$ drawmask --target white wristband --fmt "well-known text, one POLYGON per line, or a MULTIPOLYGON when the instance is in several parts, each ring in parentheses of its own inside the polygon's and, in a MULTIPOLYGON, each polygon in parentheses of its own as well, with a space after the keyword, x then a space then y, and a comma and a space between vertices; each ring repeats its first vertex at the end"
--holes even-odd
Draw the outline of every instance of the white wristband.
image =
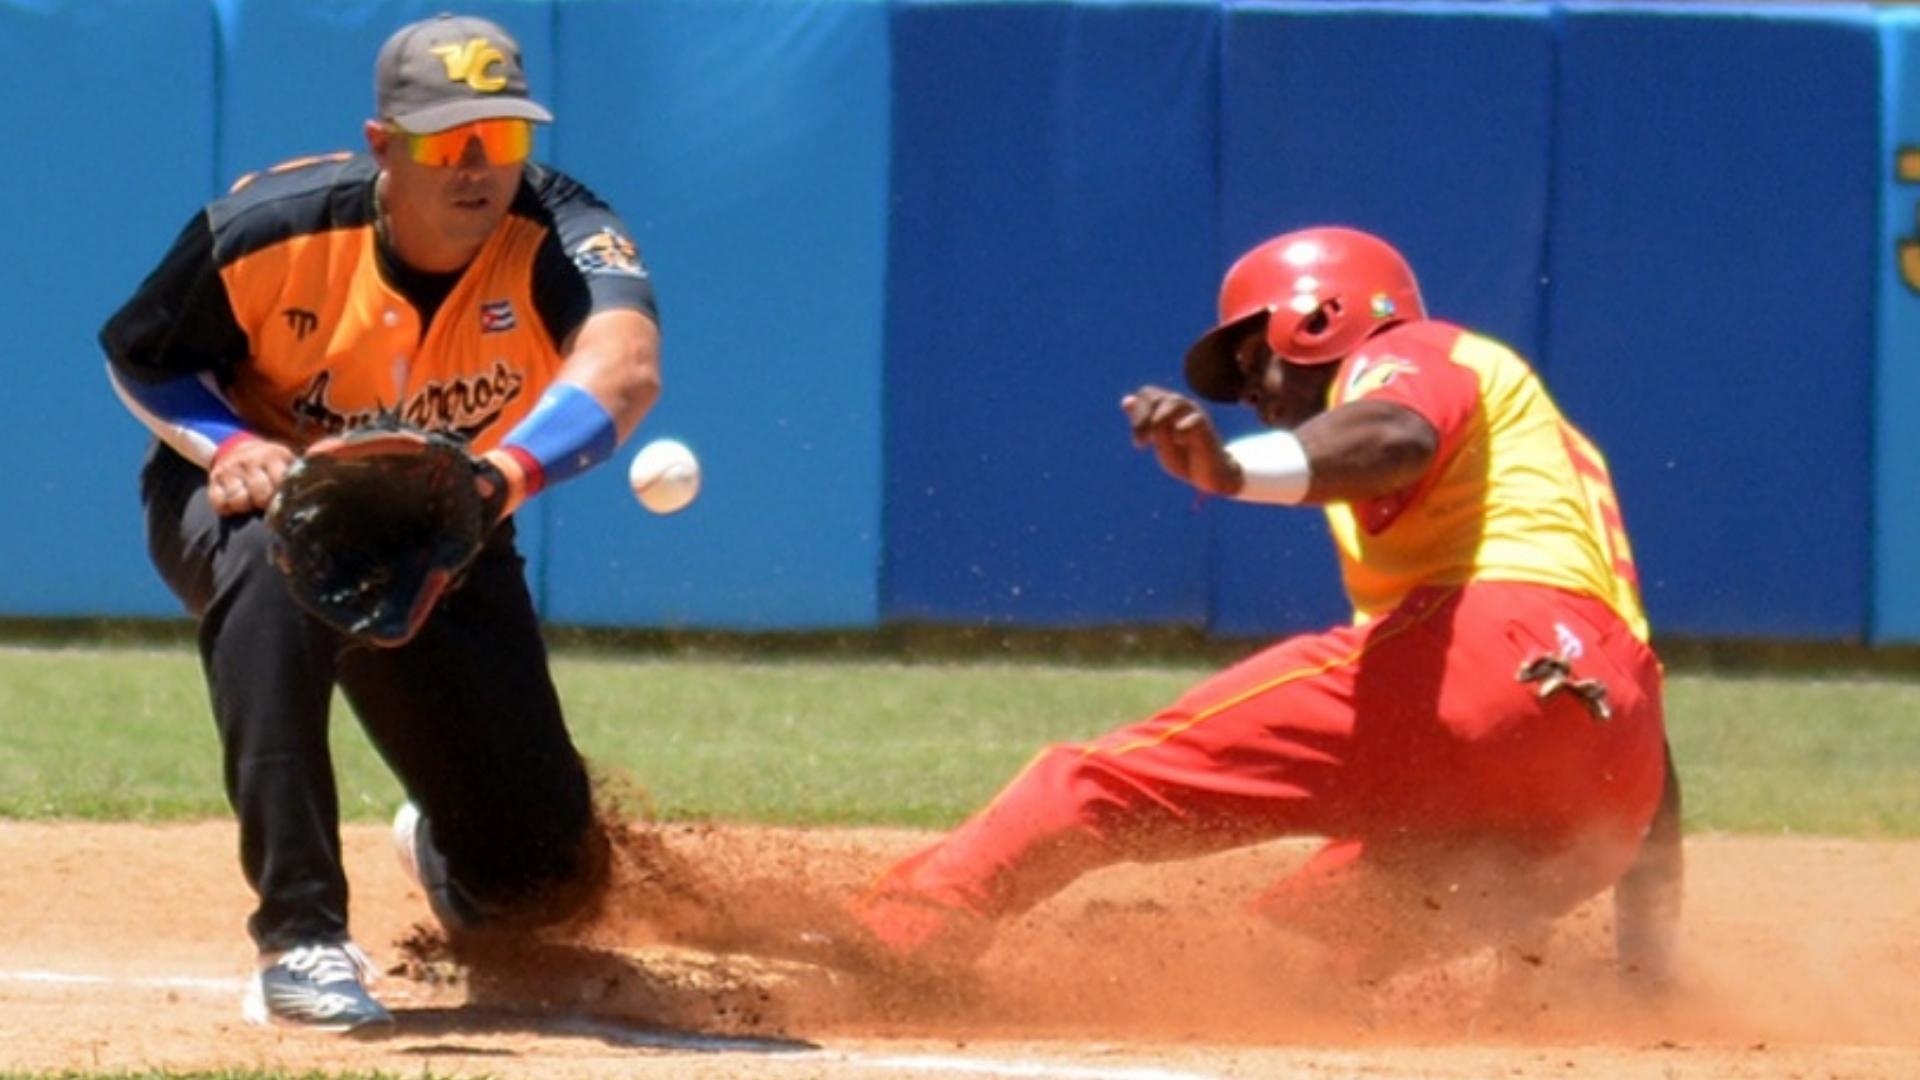
POLYGON ((1235 498, 1242 501, 1298 506, 1309 492, 1311 477, 1310 463, 1300 440, 1290 431, 1277 430, 1234 439, 1223 450, 1242 468, 1245 484, 1235 498))

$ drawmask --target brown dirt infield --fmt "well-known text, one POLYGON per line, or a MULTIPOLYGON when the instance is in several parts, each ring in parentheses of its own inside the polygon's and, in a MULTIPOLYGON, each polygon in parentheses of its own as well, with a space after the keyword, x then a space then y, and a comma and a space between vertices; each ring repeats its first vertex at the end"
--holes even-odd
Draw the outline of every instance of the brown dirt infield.
MULTIPOLYGON (((1237 906, 1301 857, 1299 845, 1274 845, 1191 862, 1097 873, 1005 930, 972 984, 928 997, 879 996, 825 969, 672 945, 631 906, 499 979, 413 962, 425 904, 401 874, 378 827, 346 831, 357 938, 391 974, 376 987, 401 1022, 378 1040, 250 1028, 238 1018, 238 985, 252 958, 241 927, 251 899, 237 871, 232 825, 133 826, 8 823, 0 833, 0 1071, 259 1068, 502 1077, 1032 1077, 1041 1080, 1194 1080, 1201 1077, 1920 1077, 1920 843, 1694 837, 1679 988, 1654 1003, 1625 994, 1606 963, 1611 911, 1596 900, 1530 950, 1477 955, 1364 994, 1316 982, 1286 945, 1241 923, 1237 906)), ((766 880, 823 897, 841 895, 926 838, 922 833, 680 826, 647 833, 734 895, 752 897, 766 880)))

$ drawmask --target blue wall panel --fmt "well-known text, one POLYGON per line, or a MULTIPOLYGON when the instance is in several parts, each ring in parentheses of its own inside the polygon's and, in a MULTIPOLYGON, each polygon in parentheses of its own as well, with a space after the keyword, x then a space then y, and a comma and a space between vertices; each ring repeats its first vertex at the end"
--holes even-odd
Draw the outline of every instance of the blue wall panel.
POLYGON ((759 628, 870 626, 878 617, 881 445, 881 332, 884 316, 888 125, 886 7, 880 4, 663 0, 653 3, 567 3, 558 7, 555 160, 610 201, 632 226, 653 273, 662 306, 664 395, 620 461, 540 497, 552 526, 545 581, 550 617, 569 623, 759 628), (697 504, 674 518, 652 518, 624 491, 624 462, 645 440, 670 433, 690 443, 706 465, 706 489, 697 504))
POLYGON ((138 503, 137 474, 147 434, 123 409, 109 387, 96 337, 100 325, 133 290, 209 191, 213 133, 214 20, 203 5, 117 0, 0 0, 0 98, 8 101, 9 168, 0 173, 0 202, 7 206, 5 257, 0 264, 0 360, 10 380, 0 400, 0 429, 7 433, 9 479, 0 493, 0 609, 7 615, 177 614, 178 608, 149 567, 138 503))
POLYGON ((1881 642, 1920 642, 1920 12, 1889 12, 1883 23, 1883 69, 1882 238, 1878 253, 1878 317, 1875 440, 1873 640, 1881 642))
MULTIPOLYGON (((1321 4, 1236 5, 1226 17, 1220 141, 1223 257, 1216 273, 1241 252, 1271 235, 1308 225, 1336 222, 1368 229, 1391 239, 1411 259, 1432 314, 1475 326, 1537 356, 1541 334, 1541 277, 1548 196, 1553 34, 1543 5, 1362 7, 1321 4)), ((1319 515, 1222 504, 1213 512, 1215 597, 1211 626, 1224 634, 1253 634, 1316 627, 1349 617, 1325 523, 1319 515)))
POLYGON ((1188 493, 1131 446, 1118 399, 1143 382, 1176 380, 1186 340, 1209 323, 1219 254, 1214 228, 1214 111, 1218 15, 1213 5, 959 4, 904 2, 894 13, 894 144, 887 385, 885 614, 887 619, 1063 625, 1201 621, 1205 602, 1205 522, 1188 493))
POLYGON ((1877 36, 1860 8, 1768 9, 1757 15, 1713 17, 1710 7, 1612 10, 1572 9, 1565 26, 1551 267, 1550 374, 1561 405, 1603 448, 1612 463, 1656 633, 1857 640, 1865 631, 1868 579, 1874 271, 1880 232, 1876 198, 1881 167, 1877 36))
MULTIPOLYGON (((1613 460, 1657 632, 1720 636, 1920 641, 1920 264, 1903 274, 1899 244, 1920 239, 1920 153, 1902 175, 1900 149, 1920 149, 1920 16, 1858 5, 1369 4, 913 0, 474 0, 522 39, 536 92, 561 114, 538 151, 606 195, 633 223, 657 276, 666 327, 666 396, 625 454, 659 434, 687 438, 707 461, 709 489, 686 514, 656 519, 632 504, 615 465, 541 496, 522 517, 531 571, 549 618, 571 623, 758 628, 871 625, 884 619, 1060 625, 1202 622, 1220 634, 1268 634, 1344 619, 1332 553, 1317 515, 1196 500, 1128 444, 1116 399, 1144 380, 1177 385, 1179 352, 1209 321, 1216 277, 1237 252, 1282 228, 1338 219, 1385 232, 1409 251, 1435 312, 1501 335, 1535 358, 1567 411, 1613 460)), ((196 207, 242 172, 313 151, 360 146, 376 46, 398 25, 440 9, 421 0, 289 4, 273 0, 0 0, 0 88, 29 103, 12 121, 22 161, 60 161, 0 179, 15 207, 0 307, 16 389, 0 407, 18 480, 0 489, 0 614, 173 615, 144 555, 134 477, 146 437, 106 388, 94 335, 196 207), (76 78, 107 57, 113 79, 76 78)))

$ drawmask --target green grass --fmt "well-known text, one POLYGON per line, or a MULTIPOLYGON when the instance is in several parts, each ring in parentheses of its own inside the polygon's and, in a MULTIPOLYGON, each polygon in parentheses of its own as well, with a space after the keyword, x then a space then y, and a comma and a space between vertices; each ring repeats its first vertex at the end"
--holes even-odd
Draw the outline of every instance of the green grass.
MULTIPOLYGON (((1128 667, 1001 662, 901 663, 790 657, 751 663, 729 658, 660 658, 563 650, 555 669, 578 744, 597 764, 642 792, 661 818, 802 823, 950 824, 984 801, 1046 742, 1088 736, 1152 711, 1215 666, 1213 660, 1128 667)), ((1669 684, 1670 728, 1686 786, 1688 826, 1701 831, 1920 837, 1920 680, 1679 674, 1669 684)), ((196 660, 189 649, 165 648, 0 650, 0 817, 168 820, 225 816, 215 739, 196 660)), ((389 815, 400 793, 343 706, 334 715, 343 812, 351 820, 377 821, 389 815)))
POLYGON ((1716 677, 1680 675, 1669 680, 1667 714, 1691 827, 1750 833, 1788 832, 1840 836, 1920 836, 1920 681, 1834 677, 1716 677))

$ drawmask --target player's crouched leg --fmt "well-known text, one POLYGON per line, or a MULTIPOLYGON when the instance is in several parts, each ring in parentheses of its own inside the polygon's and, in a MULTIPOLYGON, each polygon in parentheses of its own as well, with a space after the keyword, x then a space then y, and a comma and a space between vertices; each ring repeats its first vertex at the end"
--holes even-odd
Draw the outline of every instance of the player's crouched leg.
POLYGON ((539 626, 508 525, 504 525, 412 641, 395 649, 354 649, 341 658, 341 685, 370 736, 425 820, 407 840, 424 889, 449 930, 543 927, 578 917, 605 890, 608 862, 608 838, 596 820, 591 780, 564 722, 539 626))
POLYGON ((850 906, 849 913, 867 966, 899 973, 954 974, 971 967, 990 946, 998 923, 1032 908, 1088 872, 1127 859, 1155 857, 1206 845, 1137 773, 1110 754, 1092 752, 1086 745, 1058 745, 1043 750, 992 802, 940 841, 895 865, 850 906))
POLYGON ((964 905, 937 899, 917 889, 913 883, 914 871, 939 853, 938 846, 926 849, 898 865, 850 905, 849 913, 859 929, 856 940, 864 951, 858 961, 878 970, 929 974, 958 972, 972 966, 991 945, 995 921, 964 905))
POLYGON ((1386 840, 1339 839, 1331 842, 1251 904, 1251 911, 1278 928, 1316 945, 1325 974, 1360 987, 1379 983, 1396 975, 1451 961, 1485 948, 1525 947, 1539 940, 1546 928, 1592 890, 1590 884, 1565 878, 1560 871, 1574 859, 1544 859, 1493 839, 1401 836, 1386 840))
POLYGON ((485 879, 471 873, 459 878, 434 838, 433 825, 412 801, 401 806, 393 821, 393 843, 402 867, 421 889, 437 922, 454 939, 497 933, 514 933, 554 926, 591 917, 607 894, 611 877, 611 844, 602 825, 591 819, 574 841, 553 846, 547 856, 525 862, 509 875, 485 879))

